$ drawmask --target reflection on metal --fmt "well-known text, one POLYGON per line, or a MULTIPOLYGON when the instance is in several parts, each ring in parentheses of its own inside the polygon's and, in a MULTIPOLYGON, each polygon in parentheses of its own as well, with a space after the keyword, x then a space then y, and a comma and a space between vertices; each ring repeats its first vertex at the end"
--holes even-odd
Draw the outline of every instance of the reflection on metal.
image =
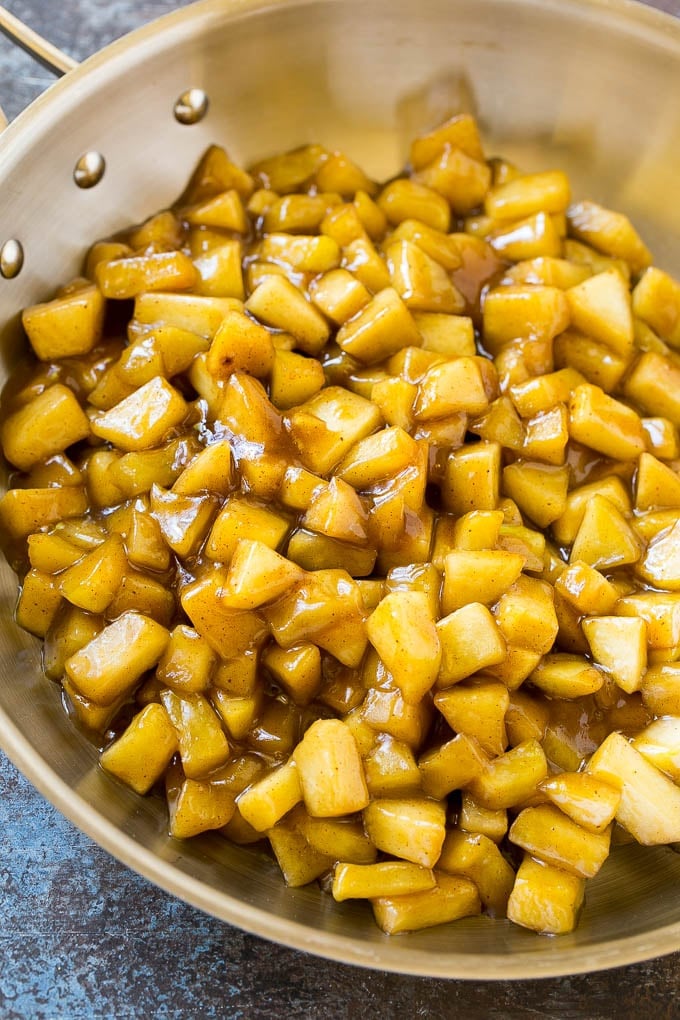
POLYGON ((21 242, 15 239, 9 239, 4 243, 0 249, 0 275, 6 279, 13 279, 19 274, 23 266, 24 260, 24 251, 21 242))
POLYGON ((84 189, 88 189, 99 183, 103 176, 106 165, 104 157, 98 151, 89 151, 82 155, 75 165, 74 172, 74 180, 78 187, 84 189))
POLYGON ((208 97, 202 89, 196 88, 192 88, 182 93, 174 104, 174 114, 177 121, 182 124, 189 125, 195 124, 201 121, 207 113, 209 102, 208 97))

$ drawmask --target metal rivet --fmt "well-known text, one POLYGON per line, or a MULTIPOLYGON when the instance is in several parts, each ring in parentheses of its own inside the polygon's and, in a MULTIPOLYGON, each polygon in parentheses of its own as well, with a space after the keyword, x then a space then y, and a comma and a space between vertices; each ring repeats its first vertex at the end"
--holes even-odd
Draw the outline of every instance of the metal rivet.
POLYGON ((24 252, 22 244, 17 239, 9 239, 4 243, 0 249, 0 274, 6 279, 11 279, 17 277, 23 267, 24 259, 24 252))
POLYGON ((78 187, 85 189, 95 186, 102 178, 104 174, 106 165, 104 157, 99 152, 93 151, 89 151, 82 155, 75 165, 74 172, 74 180, 78 187))
POLYGON ((209 104, 208 96, 202 89, 196 88, 191 88, 182 93, 174 104, 174 115, 177 121, 182 124, 189 125, 195 124, 201 121, 207 112, 209 104))

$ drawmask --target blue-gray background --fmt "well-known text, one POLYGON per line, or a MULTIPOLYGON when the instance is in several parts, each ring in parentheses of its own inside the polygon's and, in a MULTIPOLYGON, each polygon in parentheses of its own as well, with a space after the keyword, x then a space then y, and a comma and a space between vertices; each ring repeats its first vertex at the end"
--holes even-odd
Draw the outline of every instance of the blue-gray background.
MULTIPOLYGON (((248 936, 171 898, 125 868, 80 833, 46 803, 0 753, 0 1020, 123 1018, 190 1020, 225 1016, 234 1020, 296 1020, 300 1018, 429 1018, 547 1018, 551 1020, 601 1020, 619 1015, 658 1020, 680 1018, 680 955, 601 974, 542 982, 496 983, 446 982, 367 972, 316 959, 248 936)), ((6 0, 5 6, 79 60, 133 28, 183 4, 179 0, 6 0)), ((50 75, 0 36, 0 102, 10 119, 51 83, 50 75)), ((653 5, 680 16, 680 0, 655 0, 653 5)))

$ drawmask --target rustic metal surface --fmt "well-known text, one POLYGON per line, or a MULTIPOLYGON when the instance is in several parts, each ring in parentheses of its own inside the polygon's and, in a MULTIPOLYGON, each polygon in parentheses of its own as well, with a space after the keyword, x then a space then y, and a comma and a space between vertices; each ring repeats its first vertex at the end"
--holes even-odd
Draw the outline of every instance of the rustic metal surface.
MULTIPOLYGON (((622 1012, 634 1017, 672 1018, 680 1015, 680 954, 643 964, 587 976, 535 982, 449 982, 362 971, 272 945, 212 919, 165 894, 124 867, 71 826, 0 755, 0 1018, 198 1017, 273 1018, 350 1018, 365 1012, 377 1017, 485 1017, 610 1018, 622 1012)), ((62 0, 9 0, 6 6, 79 60, 135 26, 185 4, 174 0, 62 0)), ((0 102, 11 119, 52 81, 52 76, 0 37, 0 102)), ((657 0, 656 6, 680 16, 680 0, 657 0)))

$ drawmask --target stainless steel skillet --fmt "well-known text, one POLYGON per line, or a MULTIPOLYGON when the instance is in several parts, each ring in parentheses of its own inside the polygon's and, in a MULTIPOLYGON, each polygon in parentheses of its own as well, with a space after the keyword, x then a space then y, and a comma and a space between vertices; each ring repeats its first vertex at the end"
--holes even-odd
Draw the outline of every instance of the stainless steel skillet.
MULTIPOLYGON (((81 253, 91 240, 139 218, 175 198, 196 158, 210 141, 223 141, 237 159, 247 160, 313 139, 345 149, 379 176, 399 167, 408 135, 463 102, 476 106, 491 149, 513 155, 528 167, 561 164, 571 173, 575 189, 630 212, 664 268, 680 273, 680 107, 680 25, 633 4, 548 0, 371 0, 321 0, 304 3, 208 2, 189 7, 111 46, 68 75, 6 130, 0 141, 0 244, 15 239, 24 247, 24 266, 14 279, 0 279, 3 379, 18 352, 17 312, 76 271, 81 253), (174 116, 175 101, 190 88, 203 89, 210 102, 205 118, 183 125, 174 116), (103 155, 106 170, 95 187, 79 188, 73 180, 74 167, 86 152, 103 155)), ((409 973, 474 978, 550 976, 623 964, 680 948, 680 860, 667 851, 621 850, 593 888, 580 930, 563 940, 540 939, 502 923, 466 922, 447 929, 388 940, 375 929, 367 912, 350 904, 332 909, 316 890, 286 891, 268 858, 207 838, 189 846, 166 839, 161 806, 129 796, 99 772, 94 751, 61 714, 56 691, 40 678, 38 647, 11 624, 14 578, 5 566, 0 574, 0 743, 22 770, 64 813, 120 859, 179 896, 249 931, 338 960, 409 973)))

